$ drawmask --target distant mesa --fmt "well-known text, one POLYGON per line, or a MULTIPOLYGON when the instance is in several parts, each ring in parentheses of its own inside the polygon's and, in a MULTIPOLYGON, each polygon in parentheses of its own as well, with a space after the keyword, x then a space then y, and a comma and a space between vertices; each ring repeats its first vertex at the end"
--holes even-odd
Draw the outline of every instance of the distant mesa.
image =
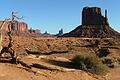
MULTIPOLYGON (((28 29, 28 24, 24 22, 16 21, 15 20, 12 28, 11 27, 12 31, 12 35, 23 36, 40 36, 40 30, 38 29, 35 30, 31 28, 32 29, 28 29)), ((4 35, 7 35, 8 27, 9 22, 7 22, 3 28, 2 30, 4 35)), ((1 20, 0 23, 0 25, 4 22, 1 20)))
POLYGON ((102 35, 103 37, 107 37, 120 36, 120 33, 119 33, 110 27, 108 21, 107 14, 107 10, 105 10, 105 15, 103 16, 101 12, 101 8, 97 7, 84 7, 82 11, 82 25, 79 26, 70 32, 62 35, 62 37, 100 37, 102 35))
MULTIPOLYGON (((28 25, 24 22, 22 22, 14 21, 14 24, 12 28, 13 31, 27 31, 28 29, 28 25)), ((7 28, 9 21, 6 25, 5 23, 5 27, 3 27, 3 31, 7 31, 8 30, 8 26, 7 28)), ((4 23, 2 22, 4 21, 0 21, 0 24, 4 23)))
POLYGON ((53 35, 49 33, 46 31, 44 31, 46 32, 41 35, 44 37, 52 37, 53 35))

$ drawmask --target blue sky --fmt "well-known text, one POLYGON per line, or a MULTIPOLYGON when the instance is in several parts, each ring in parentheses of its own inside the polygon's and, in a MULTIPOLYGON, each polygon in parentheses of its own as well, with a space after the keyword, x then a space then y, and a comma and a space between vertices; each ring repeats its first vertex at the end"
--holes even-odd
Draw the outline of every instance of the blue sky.
POLYGON ((102 8, 102 12, 104 15, 104 10, 107 9, 108 11, 108 16, 109 22, 112 27, 113 28, 119 32, 120 32, 120 9, 119 11, 120 5, 120 0, 1 0, 0 3, 0 20, 2 20, 6 17, 10 17, 12 11, 16 11, 19 12, 18 16, 24 16, 24 20, 21 20, 25 22, 29 25, 29 27, 36 29, 41 29, 42 32, 48 31, 50 33, 58 33, 58 30, 62 28, 64 29, 64 32, 68 32, 72 30, 77 27, 77 26, 81 24, 81 20, 82 14, 81 12, 83 7, 88 6, 97 6, 101 8, 102 8))

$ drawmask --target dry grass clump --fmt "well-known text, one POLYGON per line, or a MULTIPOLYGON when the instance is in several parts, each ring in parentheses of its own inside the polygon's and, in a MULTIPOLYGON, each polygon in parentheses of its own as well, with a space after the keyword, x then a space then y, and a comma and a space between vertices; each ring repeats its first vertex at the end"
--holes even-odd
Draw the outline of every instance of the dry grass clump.
POLYGON ((93 73, 97 74, 98 75, 106 75, 106 74, 108 71, 108 67, 102 63, 96 55, 91 53, 92 54, 80 54, 76 56, 72 59, 72 62, 76 65, 78 65, 76 66, 83 70, 93 73))

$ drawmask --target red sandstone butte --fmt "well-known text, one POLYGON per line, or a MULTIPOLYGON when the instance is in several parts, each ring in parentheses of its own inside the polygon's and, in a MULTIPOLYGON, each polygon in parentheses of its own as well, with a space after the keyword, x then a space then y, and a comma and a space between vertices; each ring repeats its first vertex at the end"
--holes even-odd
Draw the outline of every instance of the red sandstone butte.
POLYGON ((107 10, 105 10, 105 15, 103 16, 101 12, 101 8, 97 7, 84 7, 82 11, 82 25, 79 26, 70 32, 62 35, 62 37, 90 37, 88 38, 95 37, 101 37, 99 36, 103 35, 103 37, 116 37, 114 36, 118 37, 116 36, 120 37, 120 33, 119 33, 110 27, 109 23, 108 22, 107 14, 107 10))

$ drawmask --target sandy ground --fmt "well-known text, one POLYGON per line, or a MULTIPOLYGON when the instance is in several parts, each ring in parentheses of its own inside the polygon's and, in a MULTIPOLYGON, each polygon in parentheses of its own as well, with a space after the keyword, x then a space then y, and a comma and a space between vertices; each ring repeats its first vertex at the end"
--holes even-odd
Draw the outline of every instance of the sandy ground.
MULTIPOLYGON (((62 69, 67 69, 68 71, 51 70, 44 69, 42 68, 38 68, 32 67, 32 69, 27 69, 29 68, 24 67, 20 64, 11 64, 9 61, 9 59, 5 60, 0 60, 0 80, 120 80, 120 68, 111 69, 109 75, 106 76, 108 77, 103 77, 95 75, 92 74, 87 72, 70 67, 69 66, 66 62, 66 61, 69 62, 69 58, 70 59, 74 56, 79 53, 90 53, 92 52, 89 48, 79 47, 90 43, 88 43, 88 42, 83 39, 75 38, 46 38, 36 38, 18 37, 13 37, 14 42, 13 44, 13 48, 18 56, 22 59, 21 60, 30 65, 31 65, 34 63, 35 63, 47 66, 48 67, 57 68, 55 67, 62 69), (28 48, 35 51, 40 51, 44 53, 47 53, 53 51, 68 51, 68 53, 60 54, 54 54, 46 56, 38 56, 38 54, 36 59, 36 55, 28 55, 25 50, 27 48, 28 48), (54 63, 48 62, 45 60, 43 60, 47 58, 47 59, 51 59, 53 60, 52 62, 54 63), (69 70, 74 69, 73 71, 69 71, 69 70)), ((109 56, 109 57, 114 56, 120 56, 120 50, 118 49, 110 49, 111 53, 109 56)), ((3 46, 6 46, 8 43, 8 38, 6 37, 7 38, 3 38, 3 46)), ((117 46, 120 47, 119 45, 117 46)))
MULTIPOLYGON (((16 64, 10 64, 9 62, 7 63, 0 63, 0 80, 97 80, 96 78, 92 78, 94 77, 89 74, 85 72, 80 70, 68 71, 64 72, 53 70, 54 71, 50 70, 40 69, 35 68, 29 69, 24 67, 19 64, 15 65, 16 64), (34 73, 35 72, 37 73, 34 73)), ((30 59, 24 58, 24 61, 29 64, 33 63, 37 63, 48 66, 55 67, 55 66, 44 62, 44 61, 30 59)))

